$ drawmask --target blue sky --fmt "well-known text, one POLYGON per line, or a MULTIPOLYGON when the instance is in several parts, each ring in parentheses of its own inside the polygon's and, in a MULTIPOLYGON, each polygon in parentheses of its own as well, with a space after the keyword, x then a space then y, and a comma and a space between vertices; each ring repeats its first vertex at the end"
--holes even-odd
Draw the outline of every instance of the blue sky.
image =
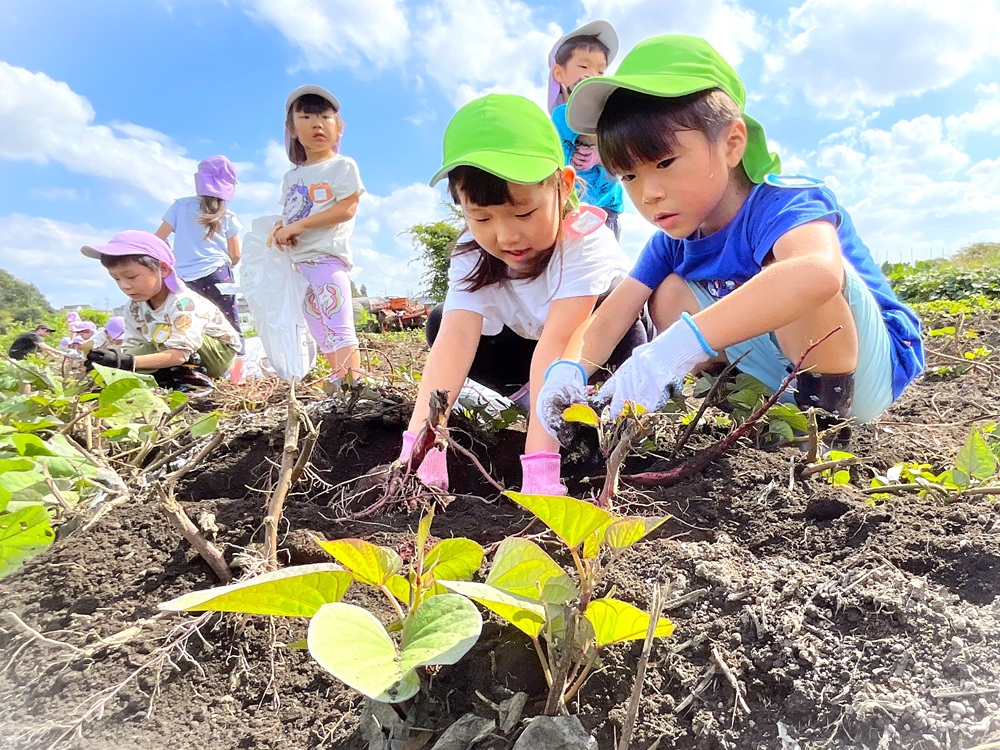
MULTIPOLYGON (((623 52, 649 34, 680 32, 704 35, 737 66, 751 95, 747 111, 762 123, 785 163, 785 171, 823 177, 835 188, 878 260, 941 255, 976 240, 1000 240, 1000 13, 994 0, 805 0, 799 4, 760 0, 591 0, 546 4, 506 0, 227 0, 35 0, 6 4, 0 29, 0 266, 38 285, 53 304, 118 304, 122 298, 99 265, 80 256, 78 247, 128 228, 155 229, 169 201, 193 192, 192 175, 198 159, 221 152, 238 164, 241 182, 232 207, 246 223, 277 208, 279 178, 287 167, 282 151, 283 103, 290 89, 307 82, 320 83, 341 98, 346 127, 342 150, 357 159, 366 187, 355 232, 356 280, 374 293, 417 294, 422 270, 402 229, 443 215, 444 190, 425 187, 439 163, 441 132, 457 106, 487 91, 513 91, 543 102, 547 50, 559 35, 594 17, 610 19, 621 35, 623 52)), ((652 231, 630 208, 623 218, 625 251, 634 258, 652 231)))

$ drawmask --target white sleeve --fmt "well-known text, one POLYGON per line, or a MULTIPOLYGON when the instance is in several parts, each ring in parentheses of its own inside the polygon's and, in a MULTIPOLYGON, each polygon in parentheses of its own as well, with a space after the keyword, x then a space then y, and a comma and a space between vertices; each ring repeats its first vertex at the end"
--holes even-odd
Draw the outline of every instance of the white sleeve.
MULTIPOLYGON (((476 267, 479 257, 479 252, 473 251, 456 254, 452 256, 449 268, 449 284, 443 311, 460 310, 466 310, 485 315, 487 306, 487 287, 474 292, 466 291, 467 283, 465 279, 476 267)), ((463 242, 461 237, 459 243, 463 242)))
POLYGON ((603 225, 593 232, 581 238, 566 239, 561 248, 562 274, 554 274, 555 286, 552 299, 563 299, 575 297, 598 296, 608 292, 615 283, 626 276, 629 268, 628 260, 611 230, 603 225))
POLYGON ((365 192, 358 167, 355 161, 348 157, 344 157, 334 165, 335 171, 329 176, 335 201, 339 201, 356 193, 361 193, 365 192))

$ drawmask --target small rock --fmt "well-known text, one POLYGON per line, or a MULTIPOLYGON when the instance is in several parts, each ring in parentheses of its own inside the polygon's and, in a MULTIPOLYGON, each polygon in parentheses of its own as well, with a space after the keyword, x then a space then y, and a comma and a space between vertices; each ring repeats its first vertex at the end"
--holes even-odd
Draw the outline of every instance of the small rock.
POLYGON ((473 714, 466 714, 459 719, 446 730, 432 747, 432 750, 466 750, 475 742, 493 730, 497 724, 492 720, 477 716, 473 714))
POLYGON ((551 717, 541 716, 532 720, 515 744, 512 750, 598 750, 597 741, 586 732, 576 716, 551 717))
POLYGON ((948 703, 948 708, 951 713, 959 716, 957 717, 963 717, 966 713, 966 708, 964 704, 958 701, 952 701, 948 703))

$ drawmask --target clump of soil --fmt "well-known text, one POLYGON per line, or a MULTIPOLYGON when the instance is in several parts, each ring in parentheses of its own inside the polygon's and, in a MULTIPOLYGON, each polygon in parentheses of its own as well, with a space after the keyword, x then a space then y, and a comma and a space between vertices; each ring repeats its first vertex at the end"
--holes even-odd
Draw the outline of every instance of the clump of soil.
MULTIPOLYGON (((675 487, 627 495, 628 511, 673 515, 670 521, 626 555, 610 579, 617 596, 645 608, 653 585, 670 581, 667 614, 676 625, 675 635, 653 645, 633 748, 719 748, 903 748, 965 750, 1000 738, 1000 512, 988 495, 947 504, 907 495, 873 506, 855 488, 829 485, 820 477, 788 483, 795 450, 764 451, 743 444, 702 474, 675 487)), ((328 748, 366 749, 361 723, 364 701, 289 644, 305 636, 305 622, 211 615, 181 650, 126 681, 195 616, 158 614, 157 603, 215 583, 211 572, 152 505, 134 502, 113 509, 88 531, 77 531, 0 583, 1 608, 46 637, 32 637, 11 616, 0 614, 0 729, 4 748, 328 748), (78 721, 103 693, 126 683, 75 732, 78 721)), ((407 552, 420 514, 402 509, 363 520, 339 520, 331 504, 339 484, 395 458, 410 406, 400 400, 359 403, 349 415, 334 400, 309 405, 322 430, 313 475, 287 503, 282 558, 298 564, 323 559, 307 536, 358 536, 407 552)), ((219 529, 216 541, 230 558, 260 542, 264 499, 282 447, 283 408, 273 407, 248 415, 212 461, 191 474, 179 497, 192 515, 213 512, 219 529)), ((858 429, 856 452, 881 471, 900 460, 948 461, 976 421, 989 420, 1000 390, 984 373, 970 372, 956 381, 919 381, 878 423, 858 429)), ((531 693, 530 710, 538 710, 542 687, 531 650, 511 630, 491 621, 476 649, 458 664, 437 672, 422 703, 422 726, 441 729, 469 710, 494 718, 492 705, 520 689, 531 693)), ((529 519, 492 489, 475 469, 452 460, 454 499, 434 520, 435 537, 468 536, 487 546, 524 529, 529 519)), ((641 643, 611 648, 573 707, 604 748, 612 748, 624 720, 641 643)), ((505 486, 517 487, 523 434, 506 430, 485 438, 470 427, 461 439, 505 486)), ((348 599, 381 608, 381 602, 356 585, 348 599)), ((476 747, 510 747, 498 738, 476 747)))

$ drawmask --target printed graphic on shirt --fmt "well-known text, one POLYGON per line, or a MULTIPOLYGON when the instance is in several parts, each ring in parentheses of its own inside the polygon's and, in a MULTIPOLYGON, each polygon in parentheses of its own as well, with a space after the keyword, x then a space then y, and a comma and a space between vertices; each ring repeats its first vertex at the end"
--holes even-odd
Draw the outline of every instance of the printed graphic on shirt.
MULTIPOLYGON (((312 189, 307 187, 301 179, 295 184, 291 186, 284 202, 284 224, 290 224, 309 216, 312 208, 315 203, 310 194, 312 189)), ((328 192, 329 186, 323 183, 328 192)))
POLYGON ((165 323, 160 323, 154 327, 150 336, 150 341, 155 344, 163 344, 169 339, 172 329, 170 325, 165 323))
POLYGON ((702 282, 702 285, 711 296, 716 299, 721 299, 734 291, 742 285, 742 283, 734 280, 711 280, 713 281, 702 282))
POLYGON ((188 330, 190 328, 192 320, 190 315, 184 314, 176 317, 173 322, 174 327, 181 332, 188 330))

